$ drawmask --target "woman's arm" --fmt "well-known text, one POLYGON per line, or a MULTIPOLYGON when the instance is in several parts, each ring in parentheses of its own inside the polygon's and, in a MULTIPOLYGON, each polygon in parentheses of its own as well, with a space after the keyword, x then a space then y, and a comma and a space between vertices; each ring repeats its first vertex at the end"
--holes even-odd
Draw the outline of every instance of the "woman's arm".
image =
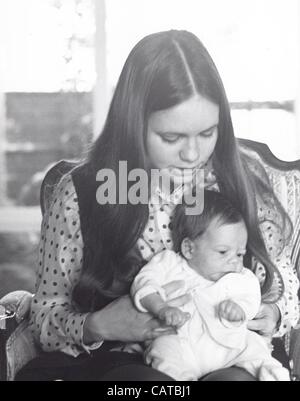
MULTIPOLYGON (((134 306, 130 297, 128 296, 124 296, 114 301, 99 311, 92 313, 90 313, 85 321, 83 339, 85 344, 92 343, 100 339, 105 340, 129 342, 137 341, 139 342, 153 339, 161 335, 175 334, 174 328, 167 327, 149 313, 139 312, 134 306)), ((184 301, 182 297, 181 301, 184 301)))
MULTIPOLYGON (((264 212, 270 220, 261 223, 261 230, 266 246, 266 248, 273 262, 277 267, 282 277, 284 283, 285 289, 283 296, 276 304, 263 304, 256 320, 252 322, 251 330, 261 327, 263 331, 267 330, 270 335, 281 336, 290 330, 291 327, 295 326, 299 318, 298 293, 299 283, 295 269, 291 262, 290 253, 290 246, 283 247, 283 240, 282 235, 277 225, 271 221, 275 218, 274 214, 266 209, 264 212), (264 330, 262 326, 266 328, 264 330)), ((264 277, 264 268, 261 263, 257 262, 256 267, 256 273, 261 281, 264 277)))
POLYGON ((278 337, 282 336, 289 331, 293 327, 296 325, 299 319, 299 302, 298 293, 299 283, 296 271, 294 266, 291 261, 290 250, 287 246, 280 255, 274 260, 282 277, 284 283, 285 289, 283 296, 276 304, 276 305, 279 310, 280 314, 280 318, 277 325, 275 332, 275 336, 278 337))
MULTIPOLYGON (((168 327, 160 322, 147 312, 139 312, 133 304, 132 300, 129 296, 125 296, 114 301, 101 310, 88 315, 85 321, 83 338, 85 345, 100 339, 107 340, 117 340, 125 342, 139 341, 151 340, 161 335, 174 334, 175 331, 172 327, 168 327)), ((179 308, 190 302, 190 294, 178 295, 178 290, 180 293, 184 283, 182 280, 173 280, 163 286, 166 296, 168 300, 167 305, 174 308, 179 308)), ((189 314, 185 314, 185 321, 189 318, 189 314)))
POLYGON ((31 326, 34 334, 45 351, 51 351, 60 350, 75 356, 84 350, 88 351, 93 348, 98 347, 101 343, 94 344, 88 347, 83 342, 83 328, 87 315, 75 310, 72 303, 72 291, 79 278, 82 266, 83 250, 83 244, 80 226, 79 209, 75 189, 71 177, 67 176, 62 180, 55 191, 53 200, 50 210, 46 211, 42 224, 38 261, 38 277, 35 295, 32 302, 31 313, 31 326))
MULTIPOLYGON (((80 225, 79 209, 75 189, 71 178, 67 177, 58 185, 50 210, 46 212, 43 220, 38 260, 39 268, 36 290, 31 309, 31 327, 35 336, 44 350, 49 352, 59 350, 71 355, 76 356, 84 350, 88 352, 100 346, 104 340, 137 341, 154 338, 163 333, 155 330, 162 324, 149 314, 138 312, 128 296, 116 300, 101 310, 93 313, 80 313, 75 310, 72 300, 72 291, 79 279, 82 267, 83 251, 83 243, 80 225)), ((185 302, 183 298, 176 302, 185 302)), ((171 333, 169 327, 165 333, 171 333)))

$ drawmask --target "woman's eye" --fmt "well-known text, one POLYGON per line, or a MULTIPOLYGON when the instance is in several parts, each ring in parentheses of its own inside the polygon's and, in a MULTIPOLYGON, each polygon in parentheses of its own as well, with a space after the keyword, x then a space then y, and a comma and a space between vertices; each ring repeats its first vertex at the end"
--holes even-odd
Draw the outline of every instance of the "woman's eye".
POLYGON ((202 137, 207 138, 212 136, 215 130, 215 129, 212 130, 200 133, 199 135, 202 137))
POLYGON ((180 138, 179 136, 173 137, 161 136, 162 140, 165 142, 170 143, 174 143, 178 142, 179 138, 180 138))

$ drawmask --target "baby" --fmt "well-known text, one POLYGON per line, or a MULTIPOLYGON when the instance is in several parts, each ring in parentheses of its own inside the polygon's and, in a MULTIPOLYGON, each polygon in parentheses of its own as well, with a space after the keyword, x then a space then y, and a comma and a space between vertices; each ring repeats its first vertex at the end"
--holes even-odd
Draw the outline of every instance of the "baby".
POLYGON ((167 249, 153 257, 151 261, 143 267, 133 282, 131 292, 135 305, 140 311, 149 312, 167 324, 176 328, 177 334, 162 336, 146 344, 145 359, 147 363, 177 380, 186 381, 196 380, 217 369, 235 366, 243 368, 260 380, 289 380, 289 373, 271 354, 269 346, 264 338, 255 332, 247 330, 247 322, 255 317, 261 304, 261 295, 259 281, 251 271, 243 266, 243 257, 246 253, 247 231, 242 215, 219 193, 214 191, 205 191, 203 213, 196 216, 187 216, 183 205, 177 205, 173 222, 173 234, 174 248, 178 253, 167 249), (180 309, 168 306, 168 300, 163 288, 165 284, 174 280, 182 280, 185 284, 176 295, 190 294, 192 300, 180 309))

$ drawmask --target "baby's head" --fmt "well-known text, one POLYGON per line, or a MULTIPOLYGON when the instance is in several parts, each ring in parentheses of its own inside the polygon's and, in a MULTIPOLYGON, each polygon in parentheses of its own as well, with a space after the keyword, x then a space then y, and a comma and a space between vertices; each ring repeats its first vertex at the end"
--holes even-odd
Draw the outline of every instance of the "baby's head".
POLYGON ((245 223, 241 214, 224 196, 217 192, 205 190, 204 193, 204 204, 203 213, 196 215, 186 215, 186 204, 180 204, 176 207, 172 223, 173 227, 173 234, 174 250, 181 253, 191 267, 205 278, 212 281, 216 281, 227 273, 240 272, 243 266, 243 257, 246 253, 247 237, 247 231, 245 223))

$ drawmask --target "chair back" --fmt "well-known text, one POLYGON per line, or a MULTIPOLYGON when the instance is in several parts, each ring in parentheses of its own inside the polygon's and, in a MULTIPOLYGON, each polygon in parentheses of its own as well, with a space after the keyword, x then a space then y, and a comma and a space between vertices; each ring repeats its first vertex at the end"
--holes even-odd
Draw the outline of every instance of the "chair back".
POLYGON ((41 211, 43 215, 48 208, 51 202, 53 193, 55 188, 57 184, 63 176, 69 172, 79 164, 74 161, 62 160, 58 162, 48 170, 42 182, 40 192, 40 203, 41 211))
POLYGON ((256 159, 264 168, 275 194, 288 214, 293 225, 293 235, 291 241, 291 257, 300 278, 300 160, 292 161, 283 161, 279 159, 274 155, 266 144, 244 139, 239 139, 238 141, 242 151, 244 150, 248 156, 256 159))

